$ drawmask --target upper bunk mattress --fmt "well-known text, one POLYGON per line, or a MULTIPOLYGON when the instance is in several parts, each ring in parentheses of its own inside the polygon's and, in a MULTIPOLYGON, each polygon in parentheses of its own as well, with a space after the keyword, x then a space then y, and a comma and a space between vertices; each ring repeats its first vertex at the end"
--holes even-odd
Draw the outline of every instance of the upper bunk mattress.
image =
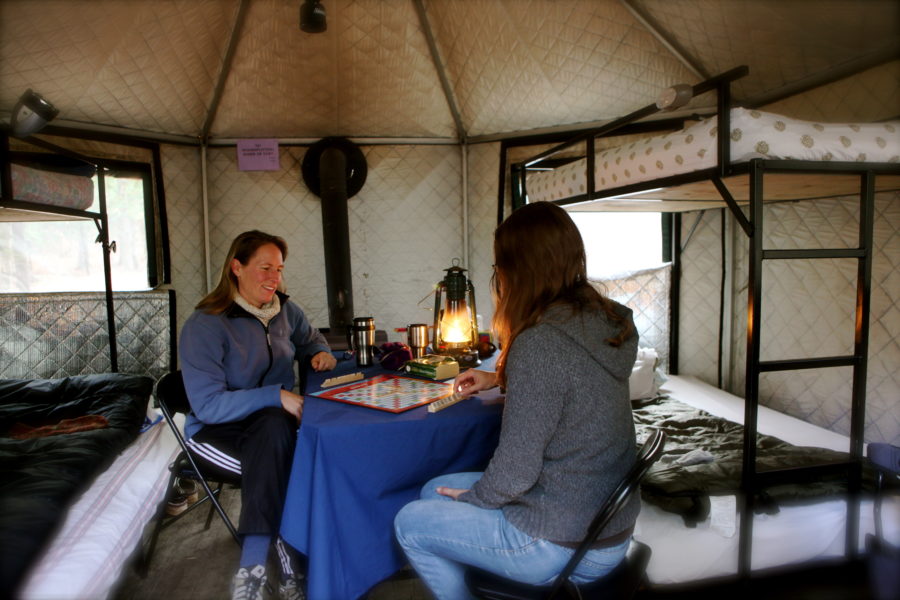
POLYGON ((88 177, 29 167, 23 165, 11 164, 11 170, 14 200, 23 201, 51 206, 80 210, 86 210, 94 203, 94 188, 92 179, 88 177))
MULTIPOLYGON (((731 110, 731 162, 736 163, 745 162, 755 158, 880 163, 900 163, 900 121, 859 124, 821 123, 802 121, 760 111, 736 108, 731 110)), ((717 163, 717 116, 696 123, 681 130, 633 142, 597 153, 595 160, 595 188, 599 191, 715 167, 717 163)), ((527 176, 526 185, 529 202, 560 200, 588 192, 586 185, 586 159, 582 159, 549 171, 532 172, 527 176)))

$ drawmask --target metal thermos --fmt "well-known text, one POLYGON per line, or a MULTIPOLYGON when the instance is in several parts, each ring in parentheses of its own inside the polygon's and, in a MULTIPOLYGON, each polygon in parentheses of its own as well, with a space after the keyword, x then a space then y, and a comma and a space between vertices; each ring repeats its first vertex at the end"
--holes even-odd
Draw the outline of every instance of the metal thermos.
POLYGON ((366 366, 374 365, 375 336, 375 326, 373 317, 359 317, 353 319, 353 324, 351 327, 351 348, 355 353, 357 365, 361 367, 366 366))
POLYGON ((411 350, 412 358, 420 358, 425 355, 428 343, 429 334, 427 325, 423 324, 411 324, 407 326, 408 344, 411 350))

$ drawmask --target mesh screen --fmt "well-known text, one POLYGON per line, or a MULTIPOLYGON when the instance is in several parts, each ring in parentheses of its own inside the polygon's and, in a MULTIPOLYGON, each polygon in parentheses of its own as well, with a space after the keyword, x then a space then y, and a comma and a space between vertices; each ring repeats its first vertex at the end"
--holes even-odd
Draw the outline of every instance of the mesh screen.
MULTIPOLYGON (((57 378, 76 375, 109 372, 111 368, 105 294, 93 293, 29 294, 0 295, 0 378, 14 379, 57 378)), ((119 371, 158 378, 171 368, 169 291, 114 293, 119 371)))
POLYGON ((614 279, 594 282, 606 296, 632 309, 634 322, 640 337, 640 346, 656 349, 663 372, 668 371, 669 346, 669 296, 671 268, 668 264, 660 267, 633 272, 614 279))

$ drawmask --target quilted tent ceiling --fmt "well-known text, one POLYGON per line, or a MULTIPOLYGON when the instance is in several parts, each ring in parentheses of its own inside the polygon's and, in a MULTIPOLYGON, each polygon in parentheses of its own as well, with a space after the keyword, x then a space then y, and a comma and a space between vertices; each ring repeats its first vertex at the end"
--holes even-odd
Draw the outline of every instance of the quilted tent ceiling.
MULTIPOLYGON (((693 83, 745 63, 751 74, 735 86, 735 99, 750 104, 778 98, 879 65, 900 63, 900 1, 883 0, 321 0, 327 12, 328 31, 314 35, 299 30, 299 0, 0 0, 0 116, 5 122, 22 91, 32 87, 61 110, 56 125, 123 132, 148 137, 219 141, 245 137, 273 137, 304 140, 330 136, 459 140, 491 139, 517 133, 577 127, 602 123, 653 102, 662 89, 678 82, 693 83)), ((891 68, 886 82, 895 98, 900 82, 900 68, 891 68)))

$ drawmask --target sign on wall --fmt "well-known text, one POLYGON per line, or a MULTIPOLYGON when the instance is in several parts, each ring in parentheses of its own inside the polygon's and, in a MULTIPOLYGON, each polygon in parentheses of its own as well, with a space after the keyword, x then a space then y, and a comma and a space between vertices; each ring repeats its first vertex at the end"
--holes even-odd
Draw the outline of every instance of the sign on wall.
POLYGON ((279 148, 277 139, 242 139, 237 141, 237 150, 238 168, 242 171, 280 171, 279 148))

